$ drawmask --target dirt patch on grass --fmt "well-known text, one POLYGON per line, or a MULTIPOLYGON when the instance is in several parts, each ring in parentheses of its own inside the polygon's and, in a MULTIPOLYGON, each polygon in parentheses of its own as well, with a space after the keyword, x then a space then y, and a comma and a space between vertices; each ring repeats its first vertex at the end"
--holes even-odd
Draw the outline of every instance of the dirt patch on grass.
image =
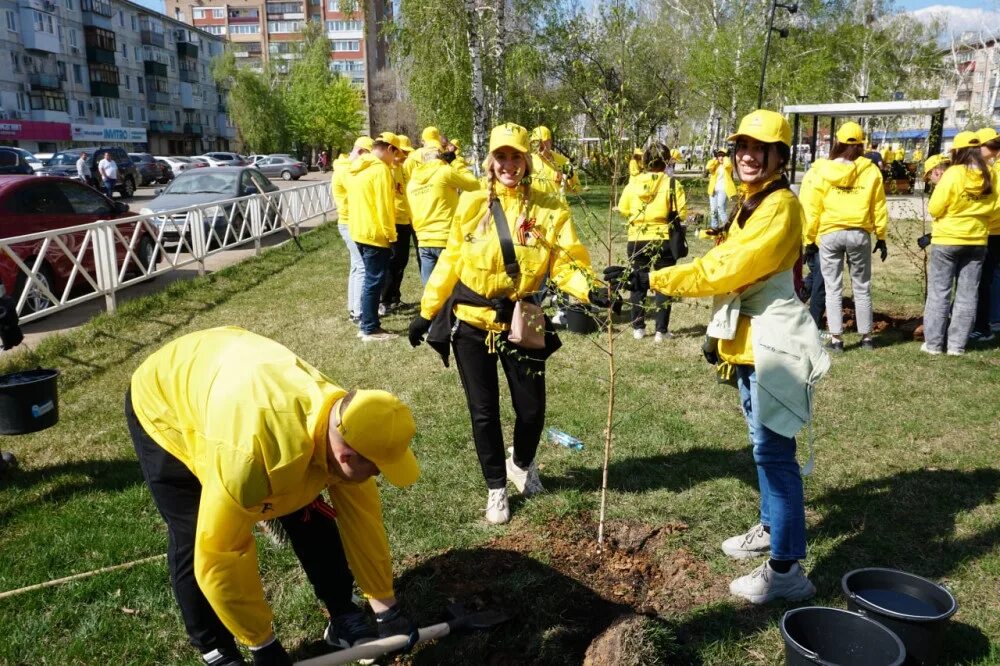
MULTIPOLYGON (((899 317, 876 311, 873 315, 873 333, 880 334, 896 335, 908 340, 923 340, 923 323, 922 316, 906 317, 899 317)), ((856 329, 856 313, 853 300, 849 298, 843 298, 843 320, 844 330, 856 329)))

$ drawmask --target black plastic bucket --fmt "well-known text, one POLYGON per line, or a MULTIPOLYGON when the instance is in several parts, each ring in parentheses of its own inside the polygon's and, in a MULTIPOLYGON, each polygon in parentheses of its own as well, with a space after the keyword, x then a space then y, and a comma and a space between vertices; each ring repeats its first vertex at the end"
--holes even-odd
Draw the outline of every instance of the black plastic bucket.
POLYGON ((902 642, 894 633, 878 623, 860 614, 840 609, 820 607, 805 607, 787 611, 781 621, 781 632, 785 645, 785 666, 899 666, 904 663, 906 653, 902 642))
POLYGON ((937 663, 942 648, 944 635, 948 620, 958 609, 957 601, 947 589, 933 582, 913 574, 891 569, 877 568, 865 568, 849 572, 842 579, 842 588, 847 598, 849 608, 865 614, 890 629, 900 637, 906 647, 908 657, 906 663, 929 666, 937 663))
POLYGON ((57 370, 40 368, 32 370, 22 371, 0 375, 0 435, 16 435, 36 432, 55 425, 58 420, 57 370))
POLYGON ((584 305, 570 305, 564 311, 564 322, 568 331, 579 334, 588 334, 598 330, 598 325, 593 313, 589 307, 584 305))

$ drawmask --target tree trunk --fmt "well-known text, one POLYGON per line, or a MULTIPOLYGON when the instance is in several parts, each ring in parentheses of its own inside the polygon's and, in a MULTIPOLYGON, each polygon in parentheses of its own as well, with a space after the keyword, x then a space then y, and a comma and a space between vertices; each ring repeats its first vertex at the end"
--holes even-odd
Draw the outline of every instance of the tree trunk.
POLYGON ((485 149, 485 140, 488 130, 488 121, 485 96, 482 56, 482 28, 476 0, 465 0, 465 5, 468 22, 468 45, 472 70, 471 83, 473 119, 472 126, 472 149, 474 161, 473 165, 475 173, 479 176, 481 163, 484 157, 485 149))
POLYGON ((495 125, 503 121, 505 116, 506 74, 505 68, 506 38, 505 16, 506 0, 494 0, 494 36, 495 40, 492 51, 493 61, 493 72, 494 80, 491 121, 495 125))

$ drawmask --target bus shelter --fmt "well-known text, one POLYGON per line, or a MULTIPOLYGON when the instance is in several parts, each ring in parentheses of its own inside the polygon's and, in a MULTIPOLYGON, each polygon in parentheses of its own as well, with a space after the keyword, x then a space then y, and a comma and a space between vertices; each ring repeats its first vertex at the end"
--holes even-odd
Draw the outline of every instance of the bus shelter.
MULTIPOLYGON (((793 105, 783 107, 783 113, 787 116, 791 116, 793 129, 792 145, 798 147, 801 121, 803 116, 812 118, 812 137, 810 143, 811 153, 815 158, 820 118, 829 118, 830 126, 830 148, 833 145, 838 119, 850 119, 860 121, 863 117, 917 115, 930 116, 930 128, 928 136, 928 156, 939 153, 941 145, 945 110, 951 106, 951 101, 944 99, 930 100, 898 101, 793 105)), ((798 154, 798 150, 794 149, 791 156, 791 180, 795 182, 798 154)))

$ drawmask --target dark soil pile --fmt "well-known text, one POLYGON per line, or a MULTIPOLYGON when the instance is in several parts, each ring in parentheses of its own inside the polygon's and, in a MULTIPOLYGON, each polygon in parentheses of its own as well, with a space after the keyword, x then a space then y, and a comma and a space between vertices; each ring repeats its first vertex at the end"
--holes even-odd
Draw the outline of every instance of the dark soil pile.
MULTIPOLYGON (((922 316, 910 317, 898 317, 875 311, 873 315, 873 333, 881 335, 896 336, 906 340, 923 340, 923 333, 922 316)), ((849 298, 843 298, 843 324, 845 332, 856 328, 856 313, 853 300, 849 298)))

